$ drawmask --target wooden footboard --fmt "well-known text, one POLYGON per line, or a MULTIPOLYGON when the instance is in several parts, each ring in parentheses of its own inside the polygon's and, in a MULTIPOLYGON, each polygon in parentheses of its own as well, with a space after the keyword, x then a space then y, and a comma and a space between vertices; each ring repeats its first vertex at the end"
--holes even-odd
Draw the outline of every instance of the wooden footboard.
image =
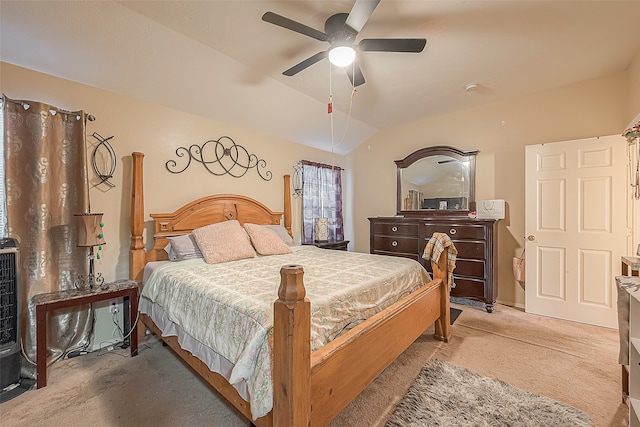
POLYGON ((294 265, 282 267, 278 299, 274 304, 274 349, 273 370, 274 404, 272 413, 274 426, 325 426, 424 332, 426 328, 435 322, 437 338, 448 342, 450 337, 449 286, 447 282, 447 253, 442 253, 439 264, 433 264, 434 280, 403 299, 365 321, 315 352, 310 353, 310 303, 305 297, 303 281, 303 267, 294 265))
POLYGON ((428 326, 436 322, 436 337, 448 341, 450 337, 449 309, 443 310, 441 306, 445 297, 448 306, 448 288, 441 277, 435 280, 349 331, 311 355, 311 400, 313 404, 311 416, 311 426, 325 426, 422 334, 428 326))
MULTIPOLYGON (((270 414, 252 422, 260 427, 313 426, 325 426, 431 325, 435 323, 435 337, 444 341, 450 340, 449 285, 447 281, 447 253, 442 253, 439 264, 433 264, 433 280, 410 295, 370 318, 317 351, 310 353, 310 303, 305 297, 302 266, 290 265, 281 267, 281 281, 274 307, 273 366, 273 409, 270 414)), ((221 211, 221 220, 236 218, 242 223, 244 212, 250 212, 251 222, 277 224, 282 213, 273 212, 260 203, 241 196, 226 195, 200 199, 207 202, 203 205, 195 202, 169 215, 153 216, 156 221, 155 245, 149 252, 145 251, 142 236, 144 209, 142 181, 142 153, 134 153, 133 194, 131 228, 130 277, 140 280, 145 263, 163 257, 161 250, 167 236, 189 232, 188 228, 180 228, 175 224, 203 225, 198 212, 206 212, 206 221, 213 222, 211 213, 221 211)), ((251 409, 224 377, 210 371, 202 361, 180 347, 176 337, 161 338, 204 379, 247 418, 251 419, 251 409)), ((290 231, 291 213, 288 176, 285 180, 285 225, 290 231)), ((140 314, 141 321, 160 337, 162 333, 148 316, 140 314)))

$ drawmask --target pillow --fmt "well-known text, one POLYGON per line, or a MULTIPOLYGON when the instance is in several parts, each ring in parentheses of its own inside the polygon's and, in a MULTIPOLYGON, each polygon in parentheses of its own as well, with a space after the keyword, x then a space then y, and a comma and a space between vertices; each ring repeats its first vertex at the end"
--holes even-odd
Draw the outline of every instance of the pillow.
POLYGON ((288 245, 292 245, 294 244, 294 240, 293 239, 285 228, 285 227, 279 224, 274 224, 276 225, 261 225, 261 228, 262 227, 274 230, 281 239, 288 245))
POLYGON ((206 262, 210 264, 214 264, 247 258, 252 258, 256 256, 255 251, 251 244, 248 236, 237 220, 230 220, 209 225, 193 230, 193 234, 196 242, 202 253, 206 262))
POLYGON ((177 261, 177 257, 175 253, 172 248, 171 243, 168 243, 164 248, 164 250, 168 255, 169 260, 172 261, 177 261))
POLYGON ((286 254, 291 253, 291 249, 273 229, 259 225, 246 223, 244 228, 249 236, 253 245, 258 253, 262 255, 269 255, 286 254))
POLYGON ((171 252, 175 253, 175 260, 182 260, 198 258, 202 258, 203 256, 192 234, 185 235, 168 237, 171 246, 169 254, 169 258, 171 261, 171 252))

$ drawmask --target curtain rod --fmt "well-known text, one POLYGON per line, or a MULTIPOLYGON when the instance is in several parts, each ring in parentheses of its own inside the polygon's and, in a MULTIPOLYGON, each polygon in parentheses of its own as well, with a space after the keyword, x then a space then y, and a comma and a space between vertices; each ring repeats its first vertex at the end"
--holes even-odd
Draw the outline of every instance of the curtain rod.
MULTIPOLYGON (((30 103, 39 103, 47 105, 51 108, 50 109, 58 113, 73 115, 79 115, 83 110, 77 111, 70 111, 59 108, 51 105, 47 103, 36 101, 18 100, 14 100, 10 98, 3 94, 2 93, 2 98, 0 98, 3 102, 10 102, 21 105, 26 111, 30 107, 30 103)), ((95 116, 91 114, 85 113, 88 120, 90 121, 94 121, 96 120, 95 116)))
POLYGON ((303 164, 324 168, 331 169, 344 170, 344 169, 338 166, 321 163, 309 161, 307 160, 301 160, 300 162, 303 164))

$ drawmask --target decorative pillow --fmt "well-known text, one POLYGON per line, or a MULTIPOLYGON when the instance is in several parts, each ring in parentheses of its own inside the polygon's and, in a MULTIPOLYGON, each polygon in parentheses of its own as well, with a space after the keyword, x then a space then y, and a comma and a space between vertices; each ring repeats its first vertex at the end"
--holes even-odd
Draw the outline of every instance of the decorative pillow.
POLYGON ((261 225, 261 227, 271 229, 276 232, 279 237, 288 245, 292 245, 294 244, 294 240, 293 239, 288 232, 285 227, 279 224, 274 224, 276 225, 261 225))
POLYGON ((192 232, 196 242, 202 253, 206 262, 210 264, 214 264, 247 258, 254 258, 256 254, 246 233, 237 220, 230 220, 213 224, 196 229, 192 232))
POLYGON ((175 256, 175 260, 182 260, 198 258, 202 258, 203 256, 192 234, 188 234, 186 235, 168 237, 171 246, 169 254, 169 258, 171 261, 171 252, 173 252, 175 256))
POLYGON ((291 253, 291 249, 289 247, 282 239, 277 232, 272 229, 259 225, 247 223, 244 228, 249 236, 253 245, 258 253, 262 255, 269 255, 286 254, 291 253))

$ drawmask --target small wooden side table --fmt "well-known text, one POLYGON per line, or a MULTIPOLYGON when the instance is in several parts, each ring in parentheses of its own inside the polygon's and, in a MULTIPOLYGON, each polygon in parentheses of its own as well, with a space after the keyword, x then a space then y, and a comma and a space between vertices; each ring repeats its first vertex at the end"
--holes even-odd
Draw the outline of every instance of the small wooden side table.
MULTIPOLYGON (((46 357, 47 343, 47 313, 57 309, 73 307, 96 302, 114 299, 123 297, 125 320, 124 330, 126 336, 128 334, 135 323, 138 311, 138 282, 129 280, 125 281, 110 283, 107 289, 73 289, 35 295, 32 299, 36 309, 36 357, 37 389, 45 387, 47 383, 46 377, 47 373, 46 357), (129 315, 127 319, 127 310, 129 315)), ((130 339, 131 357, 138 355, 138 337, 136 333, 130 333, 130 339)))
POLYGON ((315 246, 319 248, 328 249, 339 250, 346 251, 349 241, 345 240, 340 241, 336 241, 330 240, 332 241, 322 242, 317 242, 311 243, 315 246))

